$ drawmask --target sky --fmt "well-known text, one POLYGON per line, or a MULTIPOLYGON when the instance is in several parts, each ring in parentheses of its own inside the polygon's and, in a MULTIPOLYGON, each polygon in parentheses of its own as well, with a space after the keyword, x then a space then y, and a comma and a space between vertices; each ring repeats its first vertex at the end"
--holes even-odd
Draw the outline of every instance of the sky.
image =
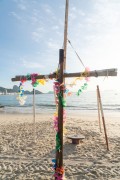
MULTIPOLYGON (((59 60, 59 49, 63 48, 64 34, 65 1, 65 0, 24 0, 0 0, 0 87, 12 88, 14 84, 19 86, 19 82, 12 82, 11 79, 17 75, 27 75, 28 73, 49 74, 53 72, 57 69, 59 60)), ((120 90, 120 77, 119 73, 120 67, 120 0, 69 0, 68 34, 68 38, 84 63, 85 66, 90 68, 90 70, 96 70, 112 68, 118 68, 118 73, 117 77, 106 77, 90 78, 88 85, 88 90, 95 90, 98 84, 102 90, 113 90, 115 89, 120 90)), ((83 71, 83 67, 69 43, 67 45, 67 65, 66 72, 78 72, 83 71)), ((44 92, 51 91, 54 83, 50 81, 44 86, 40 86, 35 88, 44 92)), ((31 90, 32 88, 31 82, 26 82, 24 86, 24 90, 31 90)), ((83 82, 79 82, 73 89, 74 92, 80 87, 83 82)))

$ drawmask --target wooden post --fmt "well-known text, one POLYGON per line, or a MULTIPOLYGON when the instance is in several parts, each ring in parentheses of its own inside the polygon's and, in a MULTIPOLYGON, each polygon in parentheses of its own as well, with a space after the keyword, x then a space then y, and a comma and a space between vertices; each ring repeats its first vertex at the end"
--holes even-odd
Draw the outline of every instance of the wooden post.
MULTIPOLYGON (((109 73, 108 77, 109 76, 117 76, 117 69, 113 68, 111 69, 97 70, 91 71, 89 72, 88 77, 93 77, 106 76, 106 73, 110 72, 109 73)), ((65 78, 78 77, 82 76, 80 75, 85 73, 83 72, 78 72, 76 73, 64 73, 63 76, 65 78)), ((43 79, 47 76, 49 78, 56 78, 56 74, 54 72, 53 74, 39 75, 35 78, 38 79, 43 79)), ((21 81, 22 78, 26 78, 26 75, 18 75, 20 76, 16 76, 10 80, 14 81, 21 81)), ((31 77, 30 77, 26 80, 31 80, 31 77)), ((83 76, 84 78, 84 75, 83 76)))
POLYGON ((106 143, 107 147, 108 152, 109 150, 108 139, 107 134, 105 122, 104 115, 103 111, 101 98, 99 88, 99 86, 97 84, 97 89, 98 95, 100 106, 102 118, 104 130, 106 143))
MULTIPOLYGON (((63 167, 63 107, 60 101, 59 100, 58 111, 58 132, 60 139, 60 150, 57 150, 56 153, 56 157, 57 167, 63 167)), ((63 83, 63 71, 64 55, 64 51, 65 50, 61 49, 59 51, 59 63, 60 67, 59 74, 59 80, 60 84, 63 83)), ((61 88, 60 90, 61 98, 63 98, 63 91, 62 87, 59 88, 61 88)))
POLYGON ((35 118, 35 89, 33 87, 33 130, 34 142, 36 142, 36 131, 35 118))
POLYGON ((102 133, 101 128, 100 115, 100 104, 98 94, 98 89, 97 91, 97 100, 98 112, 98 119, 99 123, 100 133, 101 131, 102 133))
MULTIPOLYGON (((65 14, 65 18, 64 31, 64 73, 66 69, 66 57, 67 43, 67 38, 68 24, 68 10, 69 4, 69 0, 66 0, 66 5, 65 14)), ((65 82, 65 79, 64 80, 65 82)))

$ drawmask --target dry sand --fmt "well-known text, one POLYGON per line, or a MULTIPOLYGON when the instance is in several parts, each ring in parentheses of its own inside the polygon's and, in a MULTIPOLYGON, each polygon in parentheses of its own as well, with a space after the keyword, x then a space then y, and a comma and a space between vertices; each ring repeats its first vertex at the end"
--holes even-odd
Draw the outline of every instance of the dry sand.
MULTIPOLYGON (((52 164, 51 160, 55 157, 55 135, 56 133, 53 129, 53 125, 52 114, 44 115, 36 115, 36 141, 34 144, 32 117, 32 115, 22 114, 24 115, 16 114, 0 114, 0 180, 41 180, 48 180, 52 179, 53 172, 52 169, 52 164)), ((82 114, 76 115, 72 114, 67 117, 66 127, 67 129, 67 134, 64 138, 64 160, 65 176, 67 180, 120 180, 120 120, 117 116, 113 118, 108 116, 105 118, 106 122, 107 131, 110 151, 107 151, 105 142, 104 133, 102 127, 102 133, 99 132, 99 128, 98 123, 97 116, 90 114, 82 114), (72 134, 81 134, 85 136, 84 141, 78 145, 72 144, 70 140, 65 137, 72 134)))

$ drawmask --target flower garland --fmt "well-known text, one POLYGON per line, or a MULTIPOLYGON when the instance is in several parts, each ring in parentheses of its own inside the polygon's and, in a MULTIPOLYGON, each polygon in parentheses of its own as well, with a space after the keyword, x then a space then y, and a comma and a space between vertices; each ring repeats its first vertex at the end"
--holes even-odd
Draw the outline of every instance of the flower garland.
MULTIPOLYGON (((56 151, 59 151, 61 146, 60 142, 60 138, 58 132, 58 112, 57 114, 58 110, 58 103, 62 103, 60 104, 64 107, 66 106, 66 102, 64 98, 62 96, 61 91, 62 89, 64 93, 64 97, 66 97, 66 95, 71 95, 71 94, 64 84, 60 84, 58 80, 57 79, 54 83, 53 90, 54 88, 55 100, 56 105, 57 109, 57 112, 54 113, 54 118, 53 116, 54 124, 54 128, 56 131, 57 132, 56 137, 56 151)), ((77 95, 79 96, 82 91, 86 89, 88 85, 87 83, 89 79, 88 77, 89 69, 87 68, 85 68, 85 70, 81 75, 80 77, 75 79, 73 83, 73 85, 75 85, 77 80, 80 79, 81 81, 84 77, 86 81, 82 87, 78 90, 77 95)), ((53 166, 53 170, 55 171, 53 176, 58 180, 63 180, 64 168, 62 167, 58 168, 57 166, 56 159, 53 159, 52 162, 54 163, 53 166)), ((66 117, 65 110, 63 110, 63 123, 65 123, 66 117)))
POLYGON ((86 81, 80 88, 77 92, 78 97, 82 92, 82 91, 87 89, 88 83, 87 82, 89 81, 89 77, 88 77, 90 70, 89 68, 85 68, 85 71, 82 73, 80 78, 84 79, 83 78, 83 75, 85 77, 85 81, 86 81))
POLYGON ((16 98, 19 102, 20 105, 24 105, 25 103, 25 99, 26 101, 27 96, 24 96, 23 82, 24 81, 21 81, 19 86, 18 95, 16 98))
MULTIPOLYGON (((86 82, 78 89, 77 93, 78 97, 83 91, 84 90, 86 90, 88 85, 88 82, 90 78, 89 76, 88 78, 90 70, 88 67, 86 67, 84 72, 79 75, 81 76, 76 78, 69 84, 66 85, 70 85, 68 86, 72 87, 76 85, 76 81, 79 80, 85 80, 86 82)), ((70 93, 70 95, 71 95, 71 94, 70 93)))
MULTIPOLYGON (((56 151, 59 151, 61 147, 59 134, 58 131, 58 103, 62 103, 61 104, 63 108, 63 124, 65 124, 66 118, 66 113, 64 107, 66 107, 66 103, 65 98, 64 98, 65 97, 68 95, 69 96, 71 94, 64 84, 62 83, 61 85, 57 79, 54 83, 53 87, 55 96, 55 98, 56 108, 57 106, 56 111, 54 114, 53 121, 54 119, 54 128, 56 131, 56 151), (64 95, 65 96, 63 97, 62 98, 61 89, 64 93, 64 95)), ((65 168, 61 167, 58 168, 56 163, 56 159, 53 159, 52 162, 54 163, 53 166, 54 174, 53 176, 58 180, 63 180, 64 170, 64 169, 65 168)), ((65 133, 65 129, 63 126, 63 130, 65 133)))
MULTIPOLYGON (((16 98, 19 102, 20 105, 24 105, 26 101, 27 96, 24 96, 24 92, 23 85, 27 80, 31 79, 32 81, 32 83, 31 83, 33 87, 37 87, 39 84, 44 85, 45 84, 47 80, 45 79, 39 79, 41 80, 38 79, 37 81, 36 77, 39 75, 34 73, 32 74, 27 74, 26 76, 22 77, 21 78, 19 86, 18 95, 16 98)), ((47 76, 46 78, 48 78, 47 76)))
MULTIPOLYGON (((21 78, 21 82, 20 82, 18 94, 17 99, 19 101, 20 105, 24 105, 25 103, 25 99, 26 101, 27 96, 24 96, 24 92, 23 85, 25 81, 26 83, 26 81, 31 79, 32 81, 32 83, 31 83, 33 87, 37 87, 39 84, 44 85, 45 85, 45 83, 49 80, 46 80, 50 77, 47 76, 46 75, 44 79, 37 79, 35 78, 39 75, 36 73, 32 73, 34 74, 28 74, 25 76, 21 78)), ((59 100, 63 107, 67 106, 66 105, 66 102, 64 98, 61 95, 60 90, 60 86, 62 87, 61 89, 64 90, 64 97, 69 96, 72 94, 66 87, 63 83, 61 85, 57 80, 54 84, 54 90, 57 96, 56 99, 56 105, 58 105, 59 100)), ((82 74, 81 72, 81 76, 77 78, 72 82, 70 86, 71 86, 71 87, 75 85, 77 80, 82 80, 85 76, 86 83, 84 83, 84 85, 80 87, 80 88, 77 93, 78 97, 82 92, 83 90, 87 89, 89 78, 88 75, 90 70, 88 69, 90 68, 85 68, 85 70, 82 74)), ((57 69, 55 72, 56 76, 56 80, 58 78, 58 74, 59 70, 57 69)))

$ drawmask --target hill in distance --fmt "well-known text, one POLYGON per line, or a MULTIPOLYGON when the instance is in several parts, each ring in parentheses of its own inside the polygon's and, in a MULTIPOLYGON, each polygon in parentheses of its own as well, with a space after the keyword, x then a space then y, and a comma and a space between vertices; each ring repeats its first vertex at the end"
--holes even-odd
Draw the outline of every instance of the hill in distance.
MULTIPOLYGON (((19 87, 16 85, 14 85, 12 89, 8 89, 3 87, 0 87, 0 92, 4 94, 9 93, 18 93, 19 87)), ((24 90, 24 94, 33 94, 33 91, 27 91, 29 90, 25 91, 24 90)), ((35 94, 43 94, 41 91, 37 90, 35 90, 35 94)))

